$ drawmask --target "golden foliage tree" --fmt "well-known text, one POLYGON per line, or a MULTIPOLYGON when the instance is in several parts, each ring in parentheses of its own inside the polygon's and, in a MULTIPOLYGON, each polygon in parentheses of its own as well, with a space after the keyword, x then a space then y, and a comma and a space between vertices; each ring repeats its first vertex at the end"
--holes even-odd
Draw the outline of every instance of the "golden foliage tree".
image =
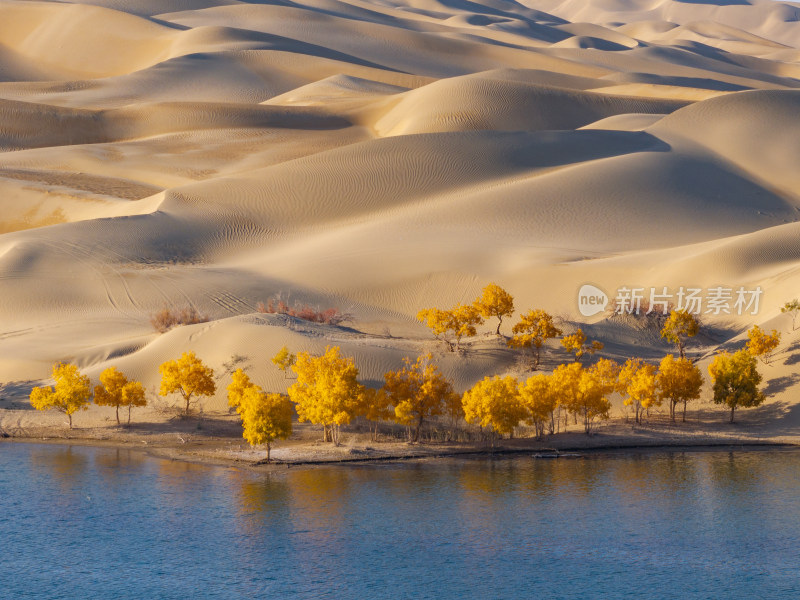
POLYGON ((603 395, 607 396, 616 391, 620 391, 619 374, 620 376, 621 367, 618 363, 611 359, 601 358, 593 365, 588 370, 597 377, 598 383, 601 387, 603 395))
MULTIPOLYGON (((463 395, 462 402, 466 422, 489 428, 492 434, 508 435, 512 434, 514 429, 527 414, 526 409, 520 397, 519 382, 511 376, 502 377, 497 376, 485 378, 477 383, 463 395)), ((492 435, 492 443, 495 437, 492 435)))
POLYGON ((509 347, 523 348, 532 351, 534 355, 534 371, 539 366, 541 349, 547 340, 562 334, 562 330, 555 326, 553 317, 545 311, 540 309, 535 309, 522 316, 519 322, 512 327, 513 336, 507 343, 509 347))
POLYGON ((685 310, 673 310, 664 324, 661 331, 661 337, 676 345, 681 359, 685 358, 685 338, 694 337, 699 331, 699 324, 693 315, 685 310))
POLYGON ((448 311, 433 308, 420 310, 416 318, 430 328, 436 338, 444 341, 450 351, 456 351, 460 349, 461 339, 465 336, 473 336, 477 334, 477 325, 483 324, 483 318, 477 308, 473 305, 458 304, 452 309, 448 311))
POLYGON ((671 353, 662 359, 656 377, 657 386, 660 400, 669 400, 670 417, 673 422, 675 421, 675 407, 679 402, 683 402, 683 422, 685 420, 687 401, 699 399, 703 382, 702 374, 699 368, 688 359, 684 358, 675 359, 671 353))
POLYGON ((296 355, 290 352, 287 346, 283 346, 275 356, 271 360, 273 364, 274 364, 284 372, 284 378, 288 378, 289 369, 296 363, 297 357, 296 355))
POLYGON ((58 363, 53 366, 52 375, 55 382, 55 387, 34 387, 30 395, 30 402, 34 409, 39 410, 55 409, 67 415, 69 420, 69 428, 73 429, 72 414, 79 410, 86 410, 91 400, 91 386, 89 377, 81 374, 77 366, 65 363, 58 363))
POLYGON ((640 424, 643 412, 661 404, 661 400, 658 394, 656 383, 656 374, 657 370, 654 365, 646 364, 642 359, 633 358, 626 361, 619 374, 620 392, 625 396, 624 405, 633 407, 635 416, 635 422, 640 424))
POLYGON ((117 424, 120 424, 119 412, 120 406, 128 406, 128 424, 130 424, 132 406, 146 406, 145 388, 141 382, 129 380, 125 375, 112 366, 104 370, 99 377, 101 385, 94 387, 94 404, 115 407, 117 424))
POLYGON ((576 360, 580 360, 584 355, 588 354, 592 355, 604 348, 603 343, 595 340, 587 344, 587 337, 580 327, 574 334, 568 335, 562 338, 561 343, 567 352, 574 355, 576 360))
POLYGON ((429 353, 418 357, 415 362, 405 357, 403 367, 396 371, 387 372, 384 376, 385 382, 383 388, 389 403, 394 406, 394 420, 410 428, 411 442, 418 442, 422 425, 426 420, 453 410, 453 405, 459 403, 460 397, 453 390, 451 382, 442 374, 429 353))
POLYGON ((509 293, 499 286, 493 283, 489 283, 482 291, 481 297, 475 301, 475 306, 483 318, 487 318, 498 317, 498 323, 495 334, 500 335, 500 329, 504 317, 511 317, 514 312, 514 303, 513 298, 509 293))
POLYGON ((796 320, 797 316, 800 311, 800 300, 794 299, 784 304, 786 305, 781 308, 781 312, 790 314, 792 318, 792 331, 796 330, 795 329, 796 320))
POLYGON ((754 325, 748 332, 749 341, 747 345, 747 350, 752 356, 760 358, 766 365, 770 362, 773 352, 780 345, 781 337, 781 333, 774 329, 769 335, 761 329, 758 325, 754 325))
POLYGON ((179 393, 185 402, 185 414, 189 415, 190 402, 201 396, 212 396, 216 391, 216 386, 213 375, 213 369, 209 368, 198 358, 194 352, 184 352, 179 359, 165 362, 158 368, 162 378, 160 386, 159 395, 165 397, 173 393, 179 393))
POLYGON ((549 430, 551 434, 555 432, 555 413, 558 403, 558 399, 551 382, 551 376, 540 373, 530 377, 519 385, 520 400, 527 411, 527 421, 534 426, 537 438, 543 437, 545 430, 545 426, 549 424, 549 430))
POLYGON ((288 390, 290 399, 295 402, 299 420, 323 426, 323 440, 339 444, 341 425, 350 423, 360 412, 363 386, 357 382, 358 370, 352 358, 340 356, 340 348, 328 346, 323 356, 313 356, 307 352, 300 352, 297 356, 297 361, 292 367, 297 376, 297 380, 288 390))
POLYGON ((604 380, 605 374, 592 369, 584 369, 580 363, 572 363, 558 366, 553 373, 551 382, 558 401, 567 411, 577 416, 582 420, 585 432, 589 434, 596 419, 608 419, 611 404, 606 396, 614 387, 604 380))
POLYGON ((242 408, 242 401, 245 393, 249 388, 256 386, 252 382, 249 376, 245 373, 243 369, 239 368, 234 371, 231 376, 231 382, 227 387, 227 391, 228 403, 231 408, 235 408, 237 412, 241 414, 242 408))
POLYGON ((762 380, 762 376, 758 373, 756 358, 746 350, 742 349, 734 354, 724 353, 717 356, 708 368, 713 384, 713 401, 718 404, 724 404, 730 408, 730 423, 734 422, 735 409, 741 407, 753 407, 758 406, 765 400, 765 396, 758 387, 762 380))
POLYGON ((243 437, 251 446, 266 445, 267 454, 266 463, 271 461, 271 445, 274 440, 288 438, 292 432, 292 415, 293 411, 291 401, 286 396, 276 393, 264 393, 259 386, 250 384, 243 392, 239 406, 242 419, 243 437))
POLYGON ((372 441, 377 441, 378 433, 378 429, 380 422, 390 420, 394 415, 394 410, 389 397, 384 389, 364 388, 361 399, 362 405, 361 414, 373 424, 370 428, 372 441))

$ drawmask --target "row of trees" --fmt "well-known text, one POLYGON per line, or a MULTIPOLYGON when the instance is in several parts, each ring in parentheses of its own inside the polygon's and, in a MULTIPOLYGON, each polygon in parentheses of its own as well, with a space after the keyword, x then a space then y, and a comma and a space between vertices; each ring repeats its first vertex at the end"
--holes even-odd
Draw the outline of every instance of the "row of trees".
MULTIPOLYGON (((30 393, 30 404, 37 410, 57 410, 67 415, 70 429, 73 425, 72 415, 79 410, 86 410, 93 401, 95 405, 115 407, 116 423, 120 423, 119 408, 127 408, 129 425, 132 408, 146 406, 147 402, 145 388, 141 382, 132 380, 112 366, 104 370, 99 376, 100 384, 92 388, 90 378, 80 372, 76 364, 58 363, 53 366, 52 375, 55 382, 54 386, 36 387, 30 393)), ((191 351, 176 360, 167 361, 160 366, 161 381, 158 395, 165 396, 176 393, 183 399, 185 415, 189 413, 190 403, 202 396, 211 396, 217 392, 213 369, 209 368, 191 351)))
MULTIPOLYGON (((451 351, 460 351, 462 338, 477 335, 477 326, 484 324, 484 319, 497 318, 498 322, 495 333, 499 335, 504 317, 512 317, 515 309, 513 296, 496 284, 491 283, 483 289, 481 296, 470 304, 459 304, 448 310, 434 308, 422 309, 416 318, 430 328, 436 338, 442 340, 451 351)), ((512 335, 507 341, 508 346, 529 351, 532 355, 532 367, 535 371, 540 366, 541 350, 548 340, 562 336, 563 332, 557 325, 554 317, 542 309, 532 309, 520 316, 519 320, 512 328, 512 335)), ((700 332, 700 325, 695 316, 686 310, 678 309, 670 312, 661 329, 661 337, 674 344, 681 358, 686 358, 686 341, 700 332)), ((769 335, 755 325, 748 333, 749 341, 748 350, 766 363, 780 343, 781 334, 774 328, 769 335)), ((589 341, 581 328, 574 333, 563 337, 560 344, 577 359, 604 349, 601 341, 589 341)), ((800 306, 800 301, 796 299, 786 303, 780 312, 791 314, 793 331, 800 306)))
MULTIPOLYGON (((603 348, 602 342, 589 341, 581 329, 561 339, 562 346, 576 358, 573 363, 559 365, 551 374, 536 374, 522 382, 512 377, 487 377, 462 395, 456 393, 428 353, 413 360, 405 358, 401 369, 385 373, 381 389, 368 388, 357 381, 358 369, 351 358, 341 356, 339 347, 328 347, 321 357, 305 353, 293 354, 285 347, 271 360, 286 374, 294 372, 296 379, 285 395, 265 392, 241 369, 232 372, 232 380, 227 390, 229 404, 241 416, 244 436, 251 444, 266 444, 268 460, 272 441, 290 436, 293 405, 299 419, 323 426, 323 440, 339 444, 341 426, 361 416, 373 423, 373 437, 377 436, 377 423, 390 420, 408 427, 410 441, 418 441, 424 422, 444 414, 454 422, 461 420, 487 429, 494 435, 510 435, 522 422, 535 428, 537 436, 560 431, 562 419, 566 428, 570 416, 589 432, 597 419, 608 419, 611 394, 618 393, 633 411, 637 424, 649 409, 667 403, 671 419, 675 421, 676 407, 683 402, 683 421, 688 401, 699 398, 704 379, 699 369, 685 355, 685 341, 699 332, 699 325, 693 315, 677 309, 667 317, 660 334, 677 346, 679 357, 669 354, 656 366, 634 358, 622 365, 604 358, 585 368, 580 359, 603 348)), ((118 424, 120 408, 128 408, 128 424, 132 407, 146 405, 144 386, 111 367, 100 373, 100 384, 92 389, 90 380, 73 365, 59 363, 53 367, 54 387, 33 388, 29 401, 40 411, 53 408, 66 413, 72 428, 72 414, 92 403, 115 407, 118 424)), ((732 422, 737 408, 759 405, 764 400, 755 358, 768 363, 782 336, 775 330, 768 334, 755 325, 748 333, 748 346, 734 354, 720 353, 709 366, 714 402, 728 406, 732 422)), ((450 311, 422 310, 429 322, 444 323, 455 341, 447 345, 456 350, 462 335, 474 335, 470 328, 485 318, 498 317, 497 333, 504 318, 513 314, 513 297, 492 283, 472 305, 459 305, 450 311)), ((159 366, 161 377, 159 396, 180 395, 185 415, 189 413, 191 401, 216 393, 215 373, 190 351, 159 366)), ((540 348, 549 339, 562 334, 551 315, 537 308, 526 313, 514 327, 508 345, 531 349, 534 354, 534 369, 538 368, 540 348)), ((788 302, 783 312, 792 312, 788 302)))

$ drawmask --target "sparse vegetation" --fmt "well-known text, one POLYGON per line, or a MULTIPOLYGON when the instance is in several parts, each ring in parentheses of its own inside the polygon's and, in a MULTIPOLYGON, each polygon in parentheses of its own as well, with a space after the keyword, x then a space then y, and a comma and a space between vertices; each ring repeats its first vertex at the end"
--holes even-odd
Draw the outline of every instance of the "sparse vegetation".
POLYGON ((151 316, 150 322, 153 328, 160 333, 164 333, 175 327, 182 325, 189 325, 207 322, 211 319, 206 315, 201 315, 194 306, 177 309, 166 307, 151 316))
POLYGON ((770 362, 773 352, 780 346, 781 333, 774 329, 768 334, 761 329, 758 325, 754 325, 748 332, 749 341, 747 345, 747 350, 751 355, 760 359, 766 364, 770 362))
POLYGON ((790 314, 792 319, 792 331, 796 330, 796 320, 797 316, 800 311, 800 300, 794 299, 784 304, 786 305, 781 308, 781 312, 790 314))
POLYGON ((259 302, 257 306, 257 312, 264 314, 282 314, 311 322, 337 326, 353 320, 353 316, 348 313, 344 313, 337 308, 329 308, 322 310, 314 309, 310 305, 297 303, 290 305, 278 297, 268 299, 267 303, 259 302))
POLYGON ((282 370, 284 374, 284 378, 288 378, 289 369, 297 362, 297 356, 289 351, 288 347, 283 346, 276 355, 272 357, 271 361, 282 370))
POLYGON ((430 328, 436 338, 442 340, 451 352, 460 351, 460 344, 463 337, 473 336, 477 334, 476 326, 483 323, 483 319, 477 308, 473 305, 458 304, 450 310, 441 310, 436 308, 424 309, 418 313, 417 319, 430 328))
POLYGON ((555 326, 553 317, 542 309, 531 310, 520 318, 519 322, 512 327, 513 336, 507 343, 509 347, 525 348, 533 353, 533 371, 539 368, 541 356, 541 349, 547 340, 562 334, 562 330, 555 326))
POLYGON ((604 348, 604 344, 602 342, 595 340, 588 342, 587 337, 580 327, 575 333, 562 338, 561 343, 567 352, 574 354, 576 361, 580 361, 585 354, 593 355, 604 348))
POLYGON ((686 338, 693 337, 699 332, 699 323, 693 315, 685 310, 673 310, 664 324, 661 333, 661 337, 676 345, 681 358, 686 358, 685 351, 686 338))

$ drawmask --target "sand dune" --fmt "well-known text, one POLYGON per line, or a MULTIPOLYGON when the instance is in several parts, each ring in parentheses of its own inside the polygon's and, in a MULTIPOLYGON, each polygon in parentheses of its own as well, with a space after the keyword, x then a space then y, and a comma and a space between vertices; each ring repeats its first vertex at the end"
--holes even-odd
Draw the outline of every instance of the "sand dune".
MULTIPOLYGON (((757 315, 710 315, 696 356, 741 343, 742 332, 754 322, 787 329, 779 305, 800 294, 800 5, 769 0, 694 2, 671 0, 538 0, 522 4, 508 0, 318 0, 274 3, 221 0, 0 1, 0 381, 23 382, 18 391, 46 378, 53 361, 73 360, 94 377, 111 363, 154 387, 159 363, 191 348, 218 370, 234 352, 250 356, 255 381, 279 391, 287 384, 267 358, 283 345, 317 352, 334 343, 356 358, 365 381, 374 385, 405 356, 433 350, 460 390, 487 374, 514 371, 515 356, 485 328, 464 357, 444 353, 414 317, 420 308, 469 301, 491 280, 513 292, 519 310, 541 306, 561 316, 569 329, 582 324, 607 344, 608 356, 657 358, 668 350, 657 334, 622 319, 585 319, 577 314, 576 289, 589 281, 611 292, 622 286, 762 286, 763 308, 757 315), (297 303, 352 312, 355 321, 339 329, 256 312, 258 304, 276 294, 297 303), (212 320, 157 335, 148 321, 163 306, 194 306, 212 320)), ((773 379, 791 375, 798 334, 787 334, 773 379)), ((797 385, 782 386, 774 401, 796 403, 797 385)), ((565 356, 551 347, 544 362, 549 369, 565 356)), ((224 409, 222 391, 206 407, 224 409)))

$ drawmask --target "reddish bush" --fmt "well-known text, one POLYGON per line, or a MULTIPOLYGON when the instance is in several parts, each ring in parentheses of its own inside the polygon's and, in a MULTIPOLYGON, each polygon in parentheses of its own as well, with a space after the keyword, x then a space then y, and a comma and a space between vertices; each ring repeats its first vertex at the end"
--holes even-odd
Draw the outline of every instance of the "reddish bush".
POLYGON ((207 322, 211 319, 206 315, 202 315, 193 307, 188 307, 178 310, 174 310, 166 307, 151 316, 150 323, 156 331, 163 333, 179 325, 187 325, 207 322))
POLYGON ((262 302, 257 303, 257 312, 268 314, 283 314, 311 322, 333 325, 339 325, 344 322, 353 320, 352 314, 343 313, 337 308, 331 308, 321 311, 315 310, 307 304, 300 305, 298 302, 292 307, 280 299, 270 298, 266 305, 262 302))

